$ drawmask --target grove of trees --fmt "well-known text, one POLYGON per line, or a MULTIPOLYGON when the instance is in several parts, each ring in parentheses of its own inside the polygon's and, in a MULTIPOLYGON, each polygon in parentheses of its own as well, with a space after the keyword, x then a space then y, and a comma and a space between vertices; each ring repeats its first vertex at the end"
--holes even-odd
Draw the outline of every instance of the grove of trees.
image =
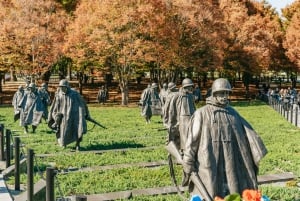
POLYGON ((122 105, 128 105, 128 81, 141 72, 150 72, 151 79, 161 83, 167 81, 175 81, 181 76, 185 75, 198 79, 206 78, 208 72, 218 71, 222 75, 232 79, 236 74, 245 75, 249 78, 270 71, 274 72, 285 71, 288 75, 297 74, 300 64, 300 51, 299 47, 300 39, 299 25, 300 21, 300 1, 297 0, 283 10, 280 16, 266 0, 259 1, 253 0, 115 0, 15 0, 9 1, 0 0, 0 82, 5 72, 10 72, 12 78, 17 74, 34 76, 48 82, 52 72, 58 72, 62 77, 70 75, 73 70, 82 75, 99 71, 103 74, 112 74, 118 82, 122 95, 122 105))

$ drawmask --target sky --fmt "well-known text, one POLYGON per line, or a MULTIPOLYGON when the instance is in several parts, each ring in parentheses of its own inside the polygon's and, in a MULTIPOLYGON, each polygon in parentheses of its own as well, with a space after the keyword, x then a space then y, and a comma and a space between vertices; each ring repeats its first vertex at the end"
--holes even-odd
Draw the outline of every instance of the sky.
POLYGON ((281 8, 283 8, 287 6, 288 5, 289 5, 295 1, 296 0, 267 0, 272 6, 272 7, 276 8, 277 12, 281 13, 281 8))

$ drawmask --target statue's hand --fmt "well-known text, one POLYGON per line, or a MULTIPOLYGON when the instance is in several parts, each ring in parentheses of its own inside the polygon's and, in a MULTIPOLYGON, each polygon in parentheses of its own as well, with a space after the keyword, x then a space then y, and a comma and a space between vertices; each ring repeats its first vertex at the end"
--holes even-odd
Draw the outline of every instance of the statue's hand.
POLYGON ((183 186, 187 186, 189 184, 190 176, 192 174, 184 172, 183 176, 182 185, 183 186))
POLYGON ((63 115, 62 113, 57 113, 55 116, 55 123, 58 125, 60 125, 61 121, 62 121, 63 115))

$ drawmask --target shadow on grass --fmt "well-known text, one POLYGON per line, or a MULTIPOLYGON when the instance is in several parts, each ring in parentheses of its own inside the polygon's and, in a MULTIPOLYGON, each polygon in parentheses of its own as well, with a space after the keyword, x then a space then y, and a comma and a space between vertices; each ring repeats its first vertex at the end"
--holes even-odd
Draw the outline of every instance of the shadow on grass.
POLYGON ((91 144, 86 146, 82 145, 80 150, 83 151, 103 150, 123 149, 132 148, 139 148, 146 147, 142 144, 139 144, 131 142, 114 142, 110 144, 100 144, 102 143, 95 144, 91 144))

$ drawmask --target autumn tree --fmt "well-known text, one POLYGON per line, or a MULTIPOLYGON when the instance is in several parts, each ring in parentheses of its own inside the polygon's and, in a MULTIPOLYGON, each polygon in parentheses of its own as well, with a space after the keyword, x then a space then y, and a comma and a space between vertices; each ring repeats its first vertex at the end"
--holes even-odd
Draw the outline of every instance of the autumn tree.
MULTIPOLYGON (((225 39, 220 36, 217 40, 217 35, 221 33, 222 26, 218 24, 213 5, 208 1, 184 1, 178 0, 176 1, 165 1, 166 9, 159 12, 164 14, 160 20, 154 24, 150 24, 146 27, 152 27, 148 31, 152 36, 160 52, 157 52, 158 56, 155 58, 159 58, 156 63, 159 67, 159 70, 165 74, 167 78, 171 76, 171 81, 176 81, 177 73, 180 72, 184 76, 192 77, 193 76, 192 72, 206 72, 211 66, 219 66, 221 61, 222 53, 220 46, 225 39)), ((158 15, 156 13, 152 15, 158 15)))
POLYGON ((2 44, 1 52, 5 54, 1 57, 10 66, 11 70, 17 70, 27 75, 33 75, 37 77, 41 76, 44 73, 51 70, 51 65, 56 62, 57 58, 61 53, 61 47, 64 41, 64 33, 68 17, 63 9, 61 5, 51 0, 45 0, 37 1, 33 0, 23 1, 16 1, 12 0, 9 4, 7 1, 2 1, 2 7, 1 9, 5 11, 5 16, 1 18, 1 26, 0 30, 2 38, 1 42, 2 44))
POLYGON ((297 67, 299 72, 300 66, 300 52, 299 48, 300 42, 300 35, 299 31, 300 25, 300 1, 298 0, 297 0, 289 6, 287 8, 283 9, 283 15, 285 19, 286 31, 284 43, 284 47, 286 48, 286 55, 290 60, 297 67))
MULTIPOLYGON (((158 46, 154 45, 150 34, 146 34, 145 27, 149 21, 149 15, 154 9, 162 5, 161 1, 120 1, 121 0, 113 1, 106 0, 96 3, 93 1, 83 0, 76 10, 74 22, 69 28, 68 41, 65 46, 65 53, 72 57, 76 64, 78 70, 83 71, 83 67, 96 68, 103 71, 112 72, 114 76, 118 81, 122 96, 122 105, 127 105, 129 93, 128 84, 129 81, 137 70, 144 67, 145 63, 151 63, 152 60, 156 61, 154 51, 159 50, 158 46), (148 4, 150 2, 153 4, 148 4)), ((161 14, 156 17, 161 19, 161 14)))
POLYGON ((259 75, 263 72, 270 69, 271 66, 276 64, 276 58, 278 58, 278 52, 282 46, 282 33, 280 21, 278 16, 270 6, 265 6, 266 2, 246 1, 227 1, 225 0, 221 2, 220 6, 223 11, 226 23, 230 32, 230 40, 224 62, 225 69, 232 69, 233 71, 247 75, 246 82, 246 88, 249 83, 249 79, 251 79, 252 75, 259 75))

